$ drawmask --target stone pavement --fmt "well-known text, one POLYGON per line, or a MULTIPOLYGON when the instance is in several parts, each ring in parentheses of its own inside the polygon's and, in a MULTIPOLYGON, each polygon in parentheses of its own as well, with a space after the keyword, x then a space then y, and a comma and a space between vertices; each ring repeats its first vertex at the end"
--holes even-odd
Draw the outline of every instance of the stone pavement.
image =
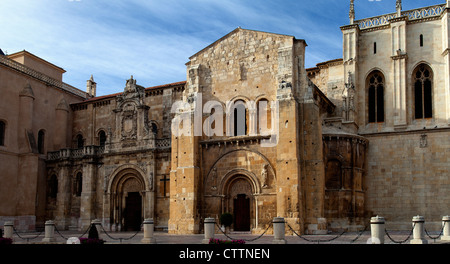
MULTIPOLYGON (((286 236, 287 244, 366 244, 370 237, 370 231, 365 231, 361 236, 359 232, 349 232, 342 235, 339 233, 334 233, 326 235, 310 235, 299 237, 295 235, 286 236)), ((157 244, 201 244, 204 237, 204 234, 190 235, 173 235, 166 232, 157 232, 153 233, 157 244)), ((106 234, 100 231, 100 237, 106 241, 106 244, 140 244, 143 237, 143 231, 137 232, 109 232, 106 234)), ((273 235, 264 235, 262 236, 236 232, 228 235, 234 239, 241 239, 246 240, 246 244, 272 244, 273 239, 273 235)), ((44 236, 44 232, 40 233, 37 232, 33 233, 19 233, 20 237, 14 233, 14 244, 40 244, 44 236)), ((82 232, 70 231, 55 232, 56 243, 61 244, 66 244, 68 238, 73 237, 87 237, 87 233, 82 236, 82 232)), ((410 231, 389 231, 390 236, 395 242, 403 241, 408 238, 410 231)), ((429 244, 437 244, 444 243, 439 239, 433 240, 426 236, 429 244)), ((214 238, 226 240, 230 240, 225 235, 216 233, 214 238)), ((396 244, 387 236, 385 236, 385 244, 396 244)), ((438 232, 429 234, 433 237, 438 236, 438 232)), ((409 239, 403 244, 408 244, 412 238, 412 234, 409 239)))

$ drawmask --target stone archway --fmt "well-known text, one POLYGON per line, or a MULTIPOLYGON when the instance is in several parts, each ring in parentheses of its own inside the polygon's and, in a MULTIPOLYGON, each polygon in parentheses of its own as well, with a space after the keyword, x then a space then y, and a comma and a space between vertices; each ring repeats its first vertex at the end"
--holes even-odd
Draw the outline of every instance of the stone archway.
POLYGON ((110 198, 111 208, 111 222, 115 230, 122 231, 135 231, 139 230, 144 217, 145 199, 144 200, 145 192, 145 184, 143 178, 135 171, 131 170, 127 170, 117 175, 111 186, 111 194, 110 198))
POLYGON ((226 178, 226 182, 224 182, 222 192, 223 190, 224 198, 222 212, 229 212, 233 214, 233 224, 232 229, 235 231, 251 231, 251 229, 254 225, 256 213, 255 199, 254 195, 255 191, 254 185, 249 177, 243 174, 235 174, 226 178))

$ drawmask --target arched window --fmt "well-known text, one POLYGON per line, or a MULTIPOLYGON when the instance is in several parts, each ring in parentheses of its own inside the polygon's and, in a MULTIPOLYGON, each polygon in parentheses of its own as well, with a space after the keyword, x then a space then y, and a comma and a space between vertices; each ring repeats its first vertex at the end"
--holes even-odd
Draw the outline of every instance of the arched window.
POLYGON ((101 130, 98 135, 99 139, 99 145, 101 146, 105 146, 107 138, 106 133, 105 131, 101 130))
POLYGON ((76 140, 77 148, 80 149, 84 147, 84 140, 82 135, 80 133, 78 136, 77 134, 76 140))
POLYGON ((335 189, 333 190, 341 189, 342 185, 342 173, 341 162, 337 160, 333 159, 335 160, 329 160, 326 165, 325 181, 325 185, 326 189, 330 190, 335 189))
POLYGON ((38 133, 38 151, 40 154, 44 154, 45 150, 45 132, 44 130, 40 130, 38 133))
POLYGON ((5 139, 6 129, 6 125, 4 121, 0 121, 0 146, 4 146, 5 144, 5 139))
POLYGON ((56 175, 52 175, 49 180, 48 185, 48 196, 51 198, 55 198, 57 197, 58 189, 58 180, 56 175))
POLYGON ((157 135, 158 131, 158 127, 157 127, 156 123, 152 122, 151 125, 151 130, 153 134, 157 135))
POLYGON ((424 64, 420 64, 415 70, 413 75, 414 91, 414 104, 415 118, 418 119, 428 118, 432 118, 433 114, 432 107, 432 96, 433 74, 431 68, 424 64))
POLYGON ((242 136, 247 134, 247 108, 245 102, 241 100, 239 100, 235 102, 234 107, 234 132, 233 136, 242 136))
POLYGON ((258 134, 269 134, 269 131, 272 129, 271 124, 271 107, 268 100, 264 99, 262 99, 258 101, 257 106, 257 120, 258 124, 257 131, 258 134))
POLYGON ((384 77, 381 72, 377 71, 373 71, 368 77, 368 119, 369 123, 384 122, 384 77))
POLYGON ((75 186, 74 190, 75 194, 77 197, 81 196, 82 190, 82 173, 80 172, 78 172, 75 178, 75 186))

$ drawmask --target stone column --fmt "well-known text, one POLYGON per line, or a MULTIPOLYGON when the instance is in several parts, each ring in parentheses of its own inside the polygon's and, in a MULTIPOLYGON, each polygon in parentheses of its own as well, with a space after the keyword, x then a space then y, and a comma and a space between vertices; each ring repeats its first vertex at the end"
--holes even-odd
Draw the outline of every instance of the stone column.
POLYGON ((156 244, 156 241, 153 236, 154 232, 154 223, 153 219, 145 219, 143 223, 144 229, 144 236, 141 242, 145 244, 156 244))
POLYGON ((13 239, 13 223, 12 221, 8 221, 4 223, 4 238, 8 238, 13 239))
POLYGON ((88 159, 83 161, 83 180, 82 185, 83 183, 82 189, 80 207, 81 229, 84 230, 90 226, 91 222, 96 216, 95 212, 96 210, 94 200, 95 202, 96 188, 97 168, 97 164, 88 159))
MULTIPOLYGON (((407 125, 406 90, 407 77, 406 60, 407 62, 406 39, 407 31, 406 29, 407 17, 399 17, 391 21, 391 27, 392 45, 391 50, 392 68, 394 73, 391 77, 392 88, 393 106, 394 112, 392 113, 394 118, 394 126, 397 128, 403 128, 407 125)), ((387 86, 390 86, 388 81, 386 78, 387 86)), ((390 114, 385 111, 385 115, 390 114)), ((387 96, 385 90, 385 97, 387 96)))
MULTIPOLYGON (((199 212, 202 205, 199 201, 200 197, 201 175, 201 170, 200 159, 198 159, 201 148, 199 148, 199 137, 194 136, 195 129, 193 124, 196 122, 191 122, 191 127, 187 127, 183 122, 183 129, 186 133, 178 135, 174 132, 172 136, 172 167, 170 179, 170 218, 168 224, 170 234, 198 234, 200 230, 200 215, 196 212, 199 212)), ((177 113, 174 120, 182 120, 182 122, 195 119, 194 111, 191 109, 183 114, 177 113)))
POLYGON ((444 216, 442 220, 443 222, 443 237, 442 235, 441 240, 446 241, 450 241, 450 216, 444 216))
POLYGON ((70 178, 70 161, 65 161, 61 164, 61 168, 57 178, 58 182, 58 190, 56 202, 56 206, 55 219, 57 226, 60 230, 64 230, 69 227, 70 223, 70 214, 69 216, 70 208, 71 197, 70 178))
POLYGON ((32 147, 37 147, 30 143, 29 145, 29 140, 27 137, 27 132, 32 134, 33 130, 33 118, 34 102, 35 98, 33 90, 30 84, 31 83, 27 83, 24 88, 20 91, 19 95, 20 99, 19 98, 20 109, 19 107, 18 131, 19 153, 28 153, 33 152, 32 147))
POLYGON ((450 20, 449 9, 450 11, 449 1, 447 1, 446 8, 443 12, 441 16, 441 21, 443 30, 442 31, 442 53, 444 60, 445 68, 444 81, 445 79, 444 86, 444 97, 439 100, 444 100, 446 107, 445 111, 444 111, 443 115, 447 120, 448 124, 450 124, 450 75, 449 77, 450 69, 450 20))
POLYGON ((208 244, 210 239, 213 238, 214 238, 215 232, 215 219, 213 218, 206 218, 204 221, 204 231, 205 237, 202 242, 204 244, 208 244))
POLYGON ((304 204, 302 193, 299 188, 301 180, 300 156, 300 150, 301 140, 299 131, 301 122, 299 103, 294 96, 300 97, 300 93, 306 92, 306 81, 304 65, 304 59, 305 45, 299 44, 278 49, 278 70, 277 75, 278 87, 276 97, 277 101, 271 103, 271 115, 272 133, 269 146, 277 146, 276 157, 276 215, 284 218, 286 222, 291 223, 292 228, 301 233, 304 231, 303 221, 298 219, 303 218, 299 204, 304 204))
POLYGON ((371 217, 371 240, 372 244, 384 244, 385 228, 385 221, 384 217, 375 216, 377 217, 371 217))
POLYGON ((43 242, 49 243, 56 242, 56 240, 54 237, 54 233, 55 225, 53 221, 50 220, 45 222, 45 236, 42 241, 43 242))
POLYGON ((428 244, 428 242, 424 237, 425 232, 424 231, 424 226, 425 220, 423 216, 414 216, 412 220, 414 229, 413 230, 413 238, 410 243, 413 244, 428 244))
POLYGON ((67 147, 68 130, 69 114, 70 108, 67 103, 67 102, 64 98, 62 99, 61 99, 55 110, 55 123, 59 125, 55 127, 56 130, 54 134, 53 141, 53 147, 56 151, 57 150, 67 147))
POLYGON ((273 244, 285 244, 287 243, 285 239, 285 222, 284 218, 280 217, 275 217, 273 220, 274 239, 272 243, 273 244))

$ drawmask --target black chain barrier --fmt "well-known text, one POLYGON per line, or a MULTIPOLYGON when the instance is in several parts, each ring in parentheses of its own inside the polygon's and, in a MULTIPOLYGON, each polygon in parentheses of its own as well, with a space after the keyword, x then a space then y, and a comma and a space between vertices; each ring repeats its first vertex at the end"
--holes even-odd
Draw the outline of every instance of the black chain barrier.
POLYGON ((430 239, 434 240, 435 243, 436 241, 436 239, 440 238, 443 234, 443 233, 445 226, 447 223, 445 220, 444 223, 438 236, 436 237, 432 237, 429 233, 426 228, 424 229, 426 234, 430 239))
POLYGON ((413 223, 413 226, 407 238, 401 241, 397 241, 392 238, 387 230, 385 228, 385 233, 392 242, 396 244, 402 244, 408 241, 413 233, 416 223, 413 223))
POLYGON ((238 239, 230 237, 229 235, 224 232, 223 231, 221 227, 215 222, 216 227, 217 226, 221 233, 225 235, 228 239, 235 240, 241 240, 247 242, 252 242, 257 240, 261 238, 268 230, 271 226, 272 222, 272 220, 262 234, 257 237, 250 239, 238 239))
MULTIPOLYGON (((340 234, 332 238, 323 240, 317 240, 309 239, 303 236, 304 235, 300 235, 287 223, 285 223, 294 234, 298 237, 308 242, 317 243, 326 242, 330 242, 334 240, 335 240, 343 235, 343 234, 347 232, 345 230, 340 234)), ((360 233, 357 238, 358 238, 362 235, 360 233)), ((356 242, 356 239, 355 240, 356 242)))
POLYGON ((369 227, 369 225, 366 225, 364 229, 359 233, 355 239, 351 240, 350 244, 351 243, 354 243, 355 242, 361 237, 364 232, 366 232, 369 227))
MULTIPOLYGON (((104 229, 103 225, 100 224, 101 227, 106 236, 113 240, 119 240, 121 244, 122 242, 122 240, 129 240, 133 239, 141 230, 143 225, 142 223, 138 231, 130 237, 126 238, 116 238, 112 236, 104 229)), ((90 228, 91 228, 96 225, 91 224, 86 230, 84 233, 79 236, 77 236, 77 238, 81 238, 89 232, 90 228)), ((64 236, 56 227, 56 224, 54 227, 57 234, 66 240, 70 238, 64 236)))
MULTIPOLYGON (((70 238, 66 237, 62 234, 61 233, 57 228, 55 224, 54 226, 54 229, 56 233, 64 239, 67 240, 70 238)), ((83 233, 79 236, 77 236, 77 238, 81 238, 86 234, 87 234, 90 228, 90 226, 89 226, 84 233, 83 233)))
MULTIPOLYGON (((298 237, 308 242, 315 243, 321 243, 330 242, 335 240, 339 238, 347 232, 345 230, 341 233, 332 238, 326 239, 311 239, 307 238, 303 235, 299 235, 286 221, 285 224, 289 229, 298 237)), ((262 234, 254 238, 250 239, 237 239, 232 237, 225 233, 219 225, 215 222, 216 227, 220 230, 220 232, 224 235, 229 239, 234 240, 241 240, 247 242, 252 242, 257 240, 264 236, 268 230, 273 224, 271 220, 262 234)), ((136 235, 142 231, 143 223, 142 223, 138 231, 129 237, 125 238, 116 238, 111 235, 104 229, 103 225, 99 224, 106 236, 113 240, 119 240, 121 244, 123 240, 129 240, 133 239, 136 235)), ((411 237, 414 231, 416 223, 413 223, 413 226, 408 236, 403 240, 398 241, 393 239, 389 231, 385 228, 385 233, 390 240, 394 243, 398 244, 402 244, 408 241, 411 237)), ((21 235, 28 234, 25 232, 19 233, 13 226, 13 231, 19 238, 27 241, 27 243, 31 240, 33 240, 41 236, 44 231, 42 231, 36 235, 32 237, 25 237, 21 235)), ((442 236, 445 226, 448 222, 444 222, 438 236, 431 236, 427 229, 424 229, 427 236, 434 241, 442 236)), ((350 243, 356 242, 367 230, 370 225, 367 225, 364 229, 357 234, 356 238, 352 239, 350 243)), ((91 224, 78 238, 81 238, 89 232, 90 228, 95 227, 95 224, 91 224)), ((54 225, 54 229, 59 236, 66 240, 70 238, 65 236, 57 229, 56 225, 54 225)))
POLYGON ((137 234, 141 232, 143 226, 143 222, 140 226, 139 230, 131 236, 127 238, 116 238, 112 236, 104 229, 103 225, 100 224, 101 227, 103 231, 110 239, 115 240, 120 240, 120 243, 122 243, 122 240, 130 240, 134 238, 137 234))
MULTIPOLYGON (((40 233, 33 237, 22 237, 20 233, 14 228, 16 227, 13 227, 13 230, 14 232, 20 239, 28 241, 27 242, 28 244, 30 240, 33 240, 39 237, 43 232, 41 231, 40 233)), ((24 231, 22 234, 26 234, 24 231)))

